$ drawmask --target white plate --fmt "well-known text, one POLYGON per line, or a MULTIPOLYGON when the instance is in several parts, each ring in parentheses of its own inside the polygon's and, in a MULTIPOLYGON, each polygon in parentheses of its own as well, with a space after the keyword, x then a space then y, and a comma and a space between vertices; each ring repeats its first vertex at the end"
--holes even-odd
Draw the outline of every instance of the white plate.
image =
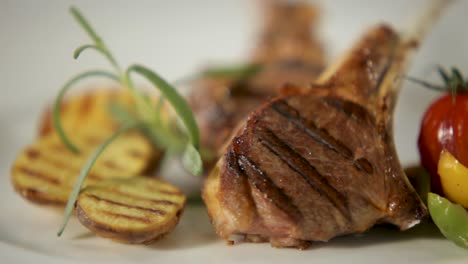
MULTIPOLYGON (((210 263, 283 263, 288 262, 303 263, 341 263, 345 262, 378 263, 410 262, 415 263, 466 263, 468 251, 459 248, 443 238, 436 229, 426 224, 408 232, 400 232, 379 228, 359 237, 351 236, 313 245, 310 250, 274 249, 267 244, 244 244, 229 247, 215 236, 203 207, 188 208, 175 232, 152 246, 126 246, 95 237, 73 220, 61 239, 54 236, 61 220, 61 213, 27 203, 13 192, 9 182, 9 166, 19 150, 33 140, 36 121, 45 104, 53 98, 61 84, 72 75, 86 69, 108 66, 97 54, 84 54, 77 63, 72 58, 73 49, 89 40, 66 11, 72 1, 0 1, 0 80, 2 95, 0 99, 0 167, 2 171, 0 181, 0 263, 7 263, 108 263, 150 263, 175 262, 210 263)), ((226 61, 239 60, 246 57, 256 29, 255 5, 250 1, 88 1, 76 2, 122 63, 140 62, 151 67, 169 79, 175 79, 193 71, 208 61, 226 61)), ((323 35, 329 54, 335 55, 344 50, 367 26, 380 21, 391 21, 397 26, 404 25, 410 15, 415 13, 426 1, 328 1, 324 2, 323 35)), ((468 1, 452 6, 424 44, 410 72, 413 76, 437 80, 433 65, 438 63, 449 66, 456 65, 468 74, 468 42, 467 21, 468 1)), ((418 159, 416 141, 420 120, 424 110, 437 94, 406 82, 399 102, 396 118, 396 139, 399 155, 405 165, 417 163, 418 159)))

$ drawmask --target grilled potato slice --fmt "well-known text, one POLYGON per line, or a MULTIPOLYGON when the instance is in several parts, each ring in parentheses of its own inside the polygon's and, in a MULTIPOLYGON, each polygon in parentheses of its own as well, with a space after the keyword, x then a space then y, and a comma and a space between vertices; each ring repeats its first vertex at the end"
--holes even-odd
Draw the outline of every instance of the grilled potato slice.
MULTIPOLYGON (((11 172, 13 186, 23 197, 33 202, 42 204, 65 205, 69 195, 80 171, 92 152, 110 135, 104 131, 99 130, 95 131, 77 131, 72 138, 82 152, 75 154, 68 150, 55 133, 40 139, 35 143, 24 149, 19 155, 13 165, 11 172)), ((146 138, 136 132, 130 132, 121 136, 109 145, 96 162, 85 183, 87 185, 111 178, 127 178, 142 174, 150 170, 159 158, 160 152, 155 151, 146 138)))
POLYGON ((186 198, 180 190, 173 186, 159 179, 147 177, 137 177, 129 179, 116 179, 104 181, 92 186, 86 187, 80 194, 76 206, 76 213, 81 223, 88 228, 100 236, 124 243, 142 243, 147 244, 155 241, 174 229, 178 222, 181 214, 185 206, 186 198))
MULTIPOLYGON (((108 108, 111 103, 116 103, 125 107, 131 107, 133 104, 133 99, 131 93, 124 89, 105 89, 101 88, 84 92, 84 93, 67 97, 62 103, 60 111, 61 120, 65 131, 70 133, 78 130, 99 128, 99 130, 108 132, 109 134, 116 130, 118 125, 109 113, 108 108)), ((39 136, 45 136, 54 132, 52 116, 52 106, 49 106, 42 116, 39 123, 39 136)))

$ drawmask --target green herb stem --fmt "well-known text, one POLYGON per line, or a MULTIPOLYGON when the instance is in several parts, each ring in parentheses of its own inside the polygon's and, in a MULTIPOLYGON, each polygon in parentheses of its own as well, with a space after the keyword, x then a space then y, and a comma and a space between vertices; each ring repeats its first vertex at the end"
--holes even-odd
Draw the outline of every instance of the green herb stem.
POLYGON ((95 163, 98 158, 107 147, 115 140, 121 135, 127 132, 132 129, 135 129, 142 124, 133 122, 128 124, 124 125, 102 144, 95 151, 90 157, 87 162, 81 170, 73 189, 70 195, 65 209, 64 218, 63 222, 57 234, 59 236, 61 236, 66 226, 73 211, 74 207, 82 186, 88 175, 95 163))
POLYGON ((108 110, 113 118, 114 118, 114 120, 121 124, 127 123, 130 122, 139 122, 137 116, 136 118, 135 114, 126 109, 126 107, 118 103, 114 102, 110 102, 108 106, 108 110))
POLYGON ((120 77, 122 85, 131 91, 133 98, 134 99, 137 111, 141 118, 146 122, 151 123, 155 122, 154 111, 150 100, 145 99, 144 95, 140 92, 134 87, 133 82, 131 78, 128 74, 122 74, 120 77))
POLYGON ((165 101, 164 96, 159 96, 158 100, 155 107, 156 116, 155 121, 158 124, 162 124, 163 121, 162 120, 161 112, 163 108, 164 102, 165 101))
POLYGON ((159 89, 164 97, 172 106, 179 117, 183 122, 187 131, 188 131, 190 141, 193 146, 198 149, 199 145, 199 132, 197 124, 194 117, 193 113, 183 97, 179 94, 177 92, 174 87, 158 75, 152 71, 145 67, 140 65, 131 65, 127 70, 127 76, 129 76, 131 72, 137 73, 144 77, 152 83, 155 87, 159 89))
POLYGON ((86 44, 79 47, 74 51, 73 56, 74 59, 78 59, 82 52, 89 49, 93 49, 99 52, 104 55, 106 55, 105 54, 102 49, 101 49, 95 45, 90 44, 86 44))
POLYGON ((174 86, 179 86, 189 82, 195 81, 204 78, 209 78, 218 79, 227 78, 235 80, 244 80, 249 78, 260 72, 262 69, 262 65, 258 64, 244 64, 242 65, 220 66, 211 67, 191 76, 182 78, 173 82, 174 86))
POLYGON ((73 7, 70 10, 71 13, 76 20, 91 38, 95 43, 96 49, 101 51, 120 75, 122 71, 120 67, 115 59, 105 44, 89 24, 82 14, 81 14, 77 8, 73 7))
POLYGON ((71 79, 67 82, 65 84, 60 90, 54 102, 52 116, 53 120, 53 124, 55 129, 63 143, 74 153, 78 153, 79 149, 73 144, 66 134, 62 125, 60 117, 61 107, 61 103, 66 92, 76 83, 80 81, 85 78, 98 76, 105 77, 111 79, 115 81, 119 81, 119 77, 109 72, 102 70, 90 70, 92 71, 87 71, 78 75, 71 79))
POLYGON ((203 77, 222 78, 245 79, 246 79, 259 72, 263 67, 259 64, 244 64, 246 65, 241 65, 229 66, 209 68, 203 71, 202 74, 203 77))
POLYGON ((182 157, 182 162, 185 168, 193 174, 198 176, 202 174, 203 170, 202 161, 201 157, 197 149, 191 144, 187 144, 183 154, 182 157))

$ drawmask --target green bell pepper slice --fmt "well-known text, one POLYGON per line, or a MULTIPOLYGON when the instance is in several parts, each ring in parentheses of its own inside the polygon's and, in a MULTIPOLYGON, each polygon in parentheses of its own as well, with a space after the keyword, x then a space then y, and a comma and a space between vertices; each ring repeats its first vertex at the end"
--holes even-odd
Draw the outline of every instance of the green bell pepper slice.
POLYGON ((468 248, 468 213, 466 209, 459 205, 455 204, 444 198, 438 195, 433 193, 428 193, 428 207, 432 218, 434 222, 439 229, 446 238, 452 241, 459 246, 464 248, 468 248))

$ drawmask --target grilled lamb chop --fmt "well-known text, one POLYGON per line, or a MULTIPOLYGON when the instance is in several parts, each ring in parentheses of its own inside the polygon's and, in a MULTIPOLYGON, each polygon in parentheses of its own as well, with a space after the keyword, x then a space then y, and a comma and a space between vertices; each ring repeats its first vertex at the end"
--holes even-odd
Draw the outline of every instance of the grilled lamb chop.
MULTIPOLYGON (((266 7, 266 18, 259 42, 255 50, 250 63, 261 65, 260 71, 247 79, 235 79, 207 78, 197 81, 194 85, 189 100, 198 122, 201 132, 201 145, 213 154, 212 164, 219 158, 221 146, 225 144, 234 129, 241 120, 245 119, 248 114, 268 99, 277 95, 279 89, 284 83, 289 82, 302 86, 310 83, 316 79, 324 67, 324 53, 318 42, 314 37, 317 17, 317 12, 316 8, 305 3, 287 3, 280 1, 269 1, 266 7)), ((210 161, 205 159, 206 166, 210 161)))
POLYGON ((377 223, 390 223, 405 231, 420 222, 427 214, 427 209, 409 183, 399 163, 393 140, 392 127, 392 117, 400 80, 410 53, 416 43, 410 39, 403 39, 390 28, 384 25, 371 29, 344 58, 321 76, 316 84, 306 90, 289 92, 266 103, 252 113, 227 147, 226 152, 205 181, 203 196, 210 217, 218 235, 229 241, 233 235, 241 235, 248 241, 269 241, 272 246, 306 248, 311 241, 327 241, 336 236, 364 232, 377 223))

